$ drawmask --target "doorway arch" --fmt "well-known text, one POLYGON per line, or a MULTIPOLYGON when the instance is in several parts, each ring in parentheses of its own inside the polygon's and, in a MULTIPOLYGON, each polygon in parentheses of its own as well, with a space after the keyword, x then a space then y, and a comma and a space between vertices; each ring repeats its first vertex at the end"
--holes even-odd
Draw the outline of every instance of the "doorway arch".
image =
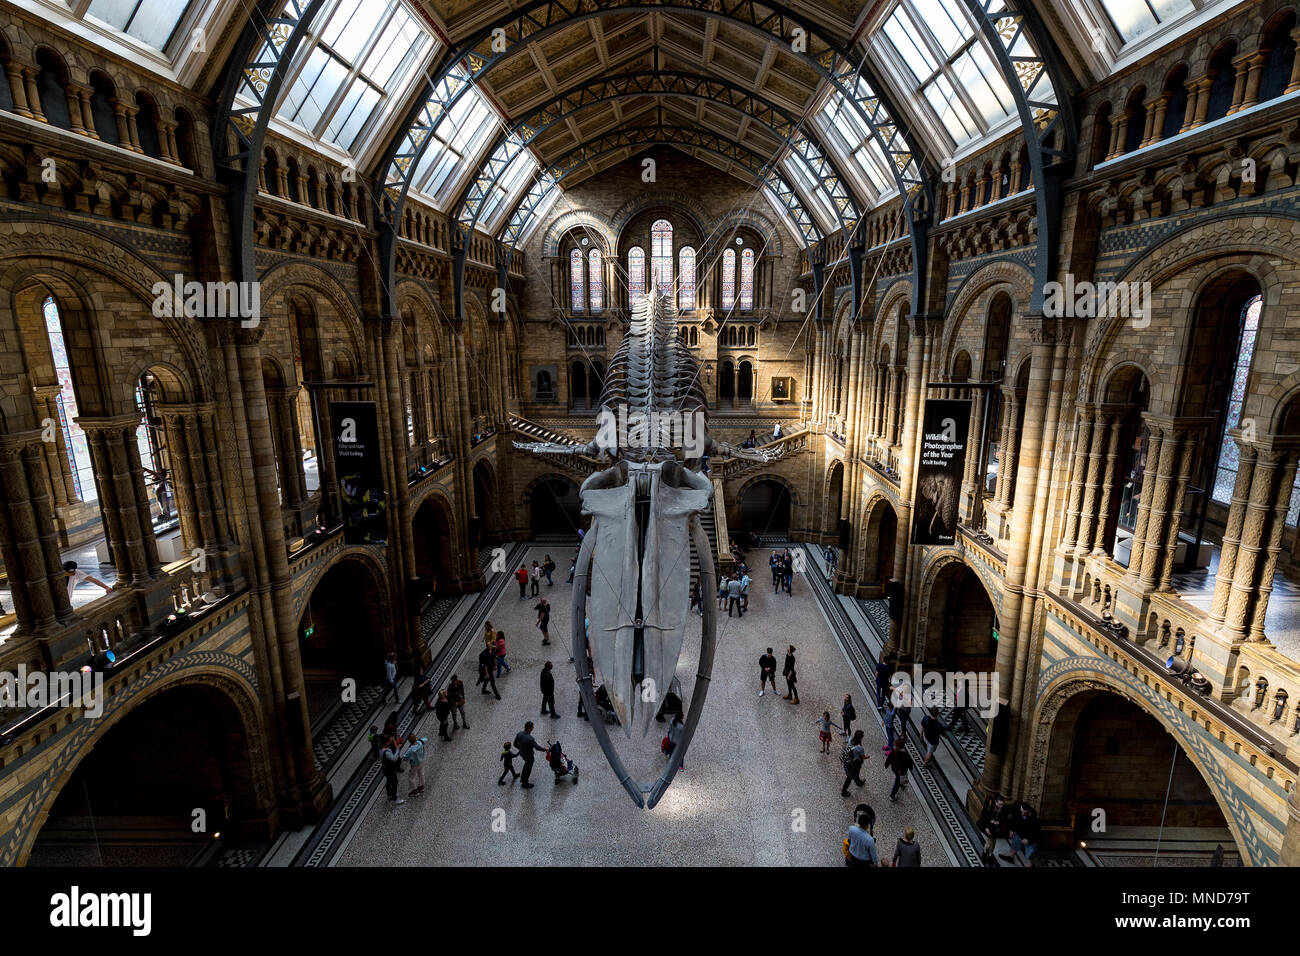
POLYGON ((581 509, 578 485, 571 479, 558 475, 548 475, 537 481, 530 490, 528 498, 530 506, 530 528, 533 535, 557 534, 572 535, 582 526, 581 509))
POLYGON ((788 486, 778 479, 768 477, 755 480, 742 489, 740 499, 741 529, 749 535, 787 535, 791 527, 792 496, 788 486))

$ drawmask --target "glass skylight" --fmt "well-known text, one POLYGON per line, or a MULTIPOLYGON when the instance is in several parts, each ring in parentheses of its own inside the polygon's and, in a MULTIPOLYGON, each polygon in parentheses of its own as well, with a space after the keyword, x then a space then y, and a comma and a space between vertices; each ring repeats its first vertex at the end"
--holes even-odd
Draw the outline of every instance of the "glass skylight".
POLYGON ((165 51, 190 4, 190 0, 92 0, 86 14, 161 51, 165 51))

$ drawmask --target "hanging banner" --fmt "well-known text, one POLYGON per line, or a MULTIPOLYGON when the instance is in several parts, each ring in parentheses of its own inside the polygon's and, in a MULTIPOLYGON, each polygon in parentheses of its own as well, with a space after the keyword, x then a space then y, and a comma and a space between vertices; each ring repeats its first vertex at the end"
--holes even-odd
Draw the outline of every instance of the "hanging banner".
POLYGON ((912 528, 912 544, 954 544, 957 527, 959 498, 966 457, 971 404, 970 400, 927 399, 923 413, 921 450, 918 465, 912 528))
POLYGON ((387 536, 386 514, 388 498, 384 489, 376 405, 372 402, 330 402, 330 418, 334 450, 335 472, 339 482, 344 524, 344 539, 346 543, 385 544, 387 536))

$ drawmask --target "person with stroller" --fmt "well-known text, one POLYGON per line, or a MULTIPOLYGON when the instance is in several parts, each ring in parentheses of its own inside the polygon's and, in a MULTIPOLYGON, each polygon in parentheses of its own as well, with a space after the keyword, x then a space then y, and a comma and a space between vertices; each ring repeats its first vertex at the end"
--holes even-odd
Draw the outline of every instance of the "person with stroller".
POLYGON ((534 726, 533 722, 529 721, 524 724, 524 729, 514 737, 514 746, 523 760, 523 764, 521 776, 521 788, 528 789, 536 786, 530 782, 530 776, 535 759, 536 752, 543 749, 538 741, 533 737, 532 732, 534 726))
POLYGON ((563 753, 561 744, 558 740, 548 745, 546 760, 554 775, 554 783, 558 784, 561 777, 571 774, 575 785, 578 781, 579 769, 576 764, 563 753))

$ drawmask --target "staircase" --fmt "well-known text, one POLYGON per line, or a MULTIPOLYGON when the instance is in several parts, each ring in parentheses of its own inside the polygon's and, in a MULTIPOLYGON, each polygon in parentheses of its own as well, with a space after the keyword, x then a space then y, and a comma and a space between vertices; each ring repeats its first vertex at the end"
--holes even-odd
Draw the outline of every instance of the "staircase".
POLYGON ((575 449, 586 444, 571 435, 554 430, 515 416, 511 416, 509 422, 512 429, 521 435, 535 441, 569 445, 574 445, 575 449))
MULTIPOLYGON (((722 482, 714 477, 713 481, 714 497, 710 507, 700 513, 701 524, 708 538, 715 565, 715 575, 720 577, 722 573, 733 571, 734 563, 729 550, 729 538, 727 534, 722 482), (719 528, 719 521, 721 521, 721 534, 719 528)), ((699 568, 698 558, 693 548, 691 554, 691 572, 693 581, 698 580, 699 568)))

